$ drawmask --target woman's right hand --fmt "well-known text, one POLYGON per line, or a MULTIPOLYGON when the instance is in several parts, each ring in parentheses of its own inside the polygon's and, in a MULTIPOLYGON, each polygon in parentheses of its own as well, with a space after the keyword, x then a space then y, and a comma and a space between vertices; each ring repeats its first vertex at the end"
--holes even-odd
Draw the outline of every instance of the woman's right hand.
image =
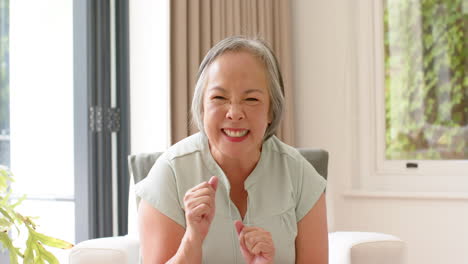
POLYGON ((196 240, 202 244, 209 230, 212 221, 215 215, 215 196, 218 183, 218 179, 216 176, 212 176, 208 182, 203 182, 187 191, 184 197, 185 214, 187 226, 187 235, 189 235, 191 239, 196 240))
POLYGON ((247 264, 268 264, 272 263, 275 255, 275 248, 271 233, 259 227, 249 227, 245 226, 241 221, 235 221, 235 227, 237 231, 239 239, 241 252, 247 264))

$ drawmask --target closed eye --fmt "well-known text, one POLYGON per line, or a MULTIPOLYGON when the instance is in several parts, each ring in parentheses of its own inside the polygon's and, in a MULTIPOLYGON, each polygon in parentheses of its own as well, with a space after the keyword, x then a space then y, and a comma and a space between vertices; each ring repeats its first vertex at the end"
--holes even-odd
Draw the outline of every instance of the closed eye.
POLYGON ((220 96, 213 96, 212 99, 217 100, 224 100, 227 98, 220 96))
POLYGON ((246 101, 260 101, 256 98, 246 98, 246 101))

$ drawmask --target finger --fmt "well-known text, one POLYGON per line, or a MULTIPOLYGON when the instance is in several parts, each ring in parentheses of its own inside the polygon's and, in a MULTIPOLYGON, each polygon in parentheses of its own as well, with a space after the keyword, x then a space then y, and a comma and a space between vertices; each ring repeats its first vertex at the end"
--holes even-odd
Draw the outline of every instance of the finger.
POLYGON ((255 232, 250 232, 245 234, 244 239, 247 246, 251 251, 257 243, 263 242, 270 243, 272 241, 269 233, 264 231, 253 231, 255 232))
POLYGON ((241 232, 244 228, 244 224, 240 221, 238 220, 234 222, 235 226, 238 236, 240 236, 241 232))
POLYGON ((205 196, 209 196, 213 198, 214 198, 215 194, 215 192, 211 189, 213 188, 201 188, 203 189, 199 189, 189 194, 189 197, 196 197, 205 196))
POLYGON ((256 235, 252 232, 245 232, 245 228, 240 234, 240 238, 243 242, 248 252, 252 253, 252 249, 254 245, 258 242, 259 238, 255 236, 256 235))
POLYGON ((245 232, 249 232, 258 230, 259 231, 265 231, 265 230, 259 227, 255 226, 247 226, 245 225, 244 233, 245 232))
POLYGON ((246 239, 252 239, 256 238, 269 239, 271 238, 271 234, 267 231, 256 229, 258 230, 245 230, 248 228, 244 228, 242 231, 246 237, 246 239))
POLYGON ((256 243, 253 247, 251 251, 252 254, 257 255, 263 254, 268 255, 270 255, 273 251, 273 245, 265 241, 261 241, 261 242, 256 243))
POLYGON ((213 206, 213 202, 214 202, 211 196, 200 196, 202 197, 197 197, 189 199, 186 202, 186 206, 188 209, 192 209, 200 205, 201 204, 205 204, 211 209, 213 206))
POLYGON ((212 176, 208 182, 203 182, 190 189, 186 192, 186 195, 191 195, 189 194, 195 193, 200 190, 207 189, 211 190, 214 194, 216 191, 216 190, 218 183, 218 179, 216 176, 212 176))
POLYGON ((238 232, 238 235, 240 247, 243 250, 241 251, 245 251, 245 253, 250 254, 250 250, 248 249, 246 244, 245 242, 245 238, 243 232, 239 231, 241 232, 238 232))
POLYGON ((260 233, 269 234, 271 233, 267 231, 266 230, 259 227, 251 226, 244 226, 243 230, 242 231, 247 234, 248 233, 256 232, 260 233))
POLYGON ((214 190, 216 192, 218 184, 218 177, 214 176, 212 176, 208 182, 208 184, 210 184, 214 190))
POLYGON ((193 219, 200 220, 205 216, 207 216, 210 212, 211 211, 210 207, 205 204, 200 204, 191 210, 188 214, 189 219, 193 219))
POLYGON ((242 232, 245 227, 242 221, 237 220, 237 221, 234 222, 240 244, 241 248, 242 248, 248 251, 246 247, 245 242, 244 232, 242 232))
POLYGON ((206 182, 202 182, 188 190, 186 193, 186 194, 195 192, 196 191, 203 188, 211 187, 209 183, 208 185, 208 182, 204 181, 206 182))
POLYGON ((213 198, 214 200, 215 194, 215 193, 212 187, 208 185, 207 186, 199 189, 186 191, 187 192, 184 197, 184 202, 186 202, 188 200, 201 196, 209 196, 213 198))
POLYGON ((244 233, 243 239, 244 237, 244 242, 248 250, 252 253, 252 248, 253 250, 254 245, 260 241, 262 241, 263 240, 258 237, 254 236, 251 234, 246 234, 244 233))
POLYGON ((241 232, 242 232, 244 236, 245 236, 247 240, 250 240, 254 238, 254 237, 263 236, 261 235, 267 232, 261 229, 256 227, 252 227, 244 226, 244 227, 241 232))

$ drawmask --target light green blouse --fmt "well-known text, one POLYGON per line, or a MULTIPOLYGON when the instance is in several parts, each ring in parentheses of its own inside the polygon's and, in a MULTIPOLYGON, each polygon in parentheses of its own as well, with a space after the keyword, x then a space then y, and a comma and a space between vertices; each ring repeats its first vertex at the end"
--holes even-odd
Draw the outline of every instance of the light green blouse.
MULTIPOLYGON (((203 263, 244 263, 240 250, 236 231, 234 225, 234 220, 242 220, 239 211, 229 197, 230 189, 229 181, 222 170, 214 160, 209 150, 207 139, 203 134, 198 133, 183 140, 171 147, 158 159, 146 178, 136 185, 136 194, 144 199, 161 212, 185 228, 186 226, 183 199, 187 190, 204 181, 208 181, 212 175, 220 177, 216 195, 216 214, 203 245, 203 263)), ((297 233, 297 224, 311 209, 324 191, 326 184, 325 179, 318 174, 311 164, 304 159, 298 151, 282 142, 277 137, 273 136, 263 143, 260 160, 255 168, 245 181, 245 189, 248 193, 247 211, 243 221, 246 226, 257 226, 269 231, 272 235, 276 251, 275 263, 295 263, 295 240, 297 233)))

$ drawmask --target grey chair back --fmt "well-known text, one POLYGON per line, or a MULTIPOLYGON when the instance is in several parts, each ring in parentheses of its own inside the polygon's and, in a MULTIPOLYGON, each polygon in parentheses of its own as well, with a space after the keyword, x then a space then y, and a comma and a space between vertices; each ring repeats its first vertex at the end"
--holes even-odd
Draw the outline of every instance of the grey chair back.
MULTIPOLYGON (((163 152, 156 152, 154 153, 146 153, 134 155, 130 155, 128 159, 130 175, 132 175, 134 180, 135 184, 145 178, 156 161, 163 152)), ((298 148, 298 150, 306 159, 317 171, 321 176, 327 179, 328 163, 328 152, 324 150, 320 149, 298 148)), ((139 199, 137 196, 137 204, 139 203, 139 199)))

